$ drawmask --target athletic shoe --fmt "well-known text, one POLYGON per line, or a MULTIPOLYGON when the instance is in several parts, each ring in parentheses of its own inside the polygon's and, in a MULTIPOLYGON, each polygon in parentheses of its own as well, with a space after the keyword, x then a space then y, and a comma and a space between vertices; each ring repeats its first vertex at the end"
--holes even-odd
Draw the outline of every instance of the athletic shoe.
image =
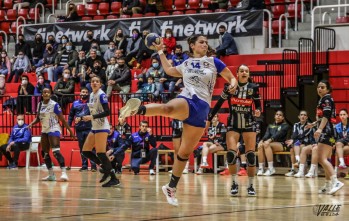
POLYGON ((248 196, 253 197, 257 196, 256 195, 255 188, 254 190, 253 185, 249 185, 251 186, 247 188, 247 192, 248 196))
POLYGON ((298 173, 293 176, 296 178, 304 178, 304 173, 303 173, 299 171, 298 172, 298 173))
POLYGON ((247 176, 247 172, 245 168, 240 168, 240 171, 236 174, 239 176, 247 176))
POLYGON ((307 178, 313 178, 317 176, 317 174, 316 176, 313 172, 309 172, 304 176, 307 178))
POLYGON ((88 171, 88 168, 86 167, 82 167, 78 170, 81 172, 86 171, 88 171))
POLYGON ((230 175, 229 170, 230 169, 226 168, 221 172, 220 171, 220 175, 230 175))
POLYGON ((290 172, 289 172, 284 175, 288 177, 292 177, 297 173, 295 171, 291 169, 290 172))
POLYGON ((345 164, 343 165, 340 164, 338 167, 340 169, 347 169, 347 166, 345 164))
POLYGON ((231 196, 237 196, 238 192, 238 183, 237 185, 234 181, 231 187, 231 191, 230 192, 231 196))
POLYGON ((18 170, 18 167, 17 166, 14 162, 12 163, 6 167, 8 168, 6 169, 13 170, 18 170))
POLYGON ((184 169, 182 173, 183 174, 188 174, 189 172, 189 170, 188 169, 184 169))
POLYGON ((42 178, 42 181, 56 181, 56 176, 54 175, 49 175, 46 177, 42 178))
POLYGON ((209 168, 209 164, 207 162, 203 162, 202 164, 201 162, 200 168, 209 168))
POLYGON ((330 191, 329 190, 328 194, 332 195, 334 194, 344 186, 344 183, 340 182, 341 181, 336 181, 336 182, 332 184, 330 191))
POLYGON ((141 104, 141 100, 140 100, 137 98, 132 98, 128 100, 125 106, 120 109, 120 113, 119 118, 121 118, 125 119, 125 118, 133 115, 136 114, 136 113, 138 109, 141 104))
POLYGON ((203 169, 201 168, 199 168, 196 173, 198 175, 202 175, 203 173, 203 169))
POLYGON ((274 174, 275 172, 275 168, 269 169, 269 167, 263 175, 266 176, 270 176, 274 174))
POLYGON ((331 188, 329 184, 328 186, 328 183, 325 183, 318 191, 319 194, 327 194, 328 193, 330 188, 331 188))
POLYGON ((68 181, 69 180, 67 175, 66 172, 62 172, 60 179, 60 181, 68 181))
POLYGON ((168 173, 172 174, 172 170, 169 170, 168 173))
POLYGON ((107 180, 108 176, 109 178, 109 173, 104 173, 102 177, 99 182, 102 183, 107 180))
POLYGON ((169 204, 174 206, 178 206, 178 201, 175 195, 176 195, 176 188, 170 188, 167 183, 166 185, 162 186, 162 190, 167 199, 167 201, 169 204))
POLYGON ((106 183, 101 186, 103 187, 115 187, 120 185, 120 183, 119 179, 112 179, 114 178, 111 179, 106 183))
POLYGON ((263 176, 264 174, 264 172, 262 168, 259 168, 257 174, 257 176, 263 176))
POLYGON ((156 174, 154 170, 152 169, 151 168, 149 174, 151 175, 155 175, 156 174))

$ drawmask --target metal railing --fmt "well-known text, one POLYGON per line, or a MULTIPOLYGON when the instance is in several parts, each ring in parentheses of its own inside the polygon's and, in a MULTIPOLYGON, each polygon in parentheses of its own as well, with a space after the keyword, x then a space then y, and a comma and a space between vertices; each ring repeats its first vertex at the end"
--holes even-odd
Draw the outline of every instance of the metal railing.
POLYGON ((312 39, 308 38, 300 38, 298 42, 299 61, 300 65, 299 67, 299 71, 298 71, 300 76, 312 76, 313 74, 313 65, 315 60, 314 51, 314 42, 312 39))
MULTIPOLYGON (((35 6, 34 12, 35 10, 35 14, 34 17, 35 15, 34 21, 36 25, 37 23, 37 19, 38 17, 37 12, 39 11, 38 8, 40 6, 42 11, 42 15, 41 18, 42 16, 43 20, 45 20, 45 6, 41 3, 37 3, 35 6)), ((39 18, 39 23, 40 21, 40 17, 39 18)))
POLYGON ((327 12, 324 12, 322 15, 322 24, 325 24, 326 15, 327 15, 329 19, 329 23, 327 24, 331 24, 332 22, 331 13, 327 12))
POLYGON ((314 64, 317 66, 319 65, 327 69, 328 69, 329 59, 329 50, 331 50, 335 49, 336 45, 336 35, 335 30, 329 28, 317 27, 316 27, 314 32, 315 32, 314 42, 315 60, 314 64))
POLYGON ((271 28, 272 24, 272 15, 270 11, 271 10, 265 9, 263 9, 264 12, 268 14, 268 48, 271 48, 272 46, 272 26, 271 28))
POLYGON ((17 42, 18 44, 18 39, 19 31, 22 27, 23 29, 23 25, 26 25, 26 20, 23 16, 19 16, 16 21, 16 36, 17 42), (23 20, 24 24, 20 25, 18 24, 19 20, 23 20))
MULTIPOLYGON (((295 31, 298 31, 298 2, 299 0, 296 0, 295 3, 295 16, 294 20, 295 24, 295 31)), ((301 21, 304 22, 304 4, 303 0, 300 0, 301 2, 301 21)))
POLYGON ((282 19, 284 16, 285 20, 285 39, 288 39, 288 19, 286 15, 287 14, 282 14, 281 16, 280 14, 279 21, 279 38, 278 47, 281 48, 282 46, 282 19))
POLYGON ((281 88, 295 88, 297 87, 298 71, 299 62, 298 58, 298 54, 297 50, 285 49, 284 49, 282 53, 282 66, 283 76, 281 88))

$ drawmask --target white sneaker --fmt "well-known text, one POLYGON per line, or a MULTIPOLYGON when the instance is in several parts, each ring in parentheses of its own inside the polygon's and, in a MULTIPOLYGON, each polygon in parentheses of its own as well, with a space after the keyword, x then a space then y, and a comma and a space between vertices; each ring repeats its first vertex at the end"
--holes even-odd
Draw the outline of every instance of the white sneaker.
POLYGON ((56 176, 54 175, 49 175, 43 178, 42 177, 42 181, 56 181, 56 176))
POLYGON ((331 187, 330 187, 328 183, 325 183, 318 191, 319 194, 327 194, 329 191, 331 187))
POLYGON ((285 174, 285 176, 289 177, 293 177, 295 175, 295 171, 293 170, 291 170, 291 171, 285 174))
POLYGON ((170 205, 177 206, 178 206, 178 201, 175 195, 176 193, 176 188, 170 188, 167 183, 166 185, 162 186, 162 190, 165 195, 167 199, 167 201, 170 205))
POLYGON ((151 168, 149 174, 151 175, 155 175, 156 174, 154 170, 152 169, 151 168))
POLYGON ((316 176, 313 172, 309 172, 304 176, 307 178, 313 178, 317 176, 317 174, 316 176))
POLYGON ((201 162, 200 168, 209 168, 209 164, 207 162, 203 162, 202 164, 201 162))
POLYGON ((303 173, 299 171, 298 173, 293 176, 296 178, 304 178, 304 173, 303 173))
POLYGON ((203 173, 203 169, 201 168, 199 168, 196 173, 198 175, 204 174, 203 173))
POLYGON ((67 172, 62 172, 60 179, 60 181, 68 181, 69 179, 66 173, 67 172))
POLYGON ((274 168, 270 169, 268 168, 264 174, 262 175, 266 176, 270 176, 274 174, 275 173, 275 169, 274 168))
POLYGON ((168 173, 172 174, 172 170, 169 170, 168 173))
POLYGON ((141 100, 137 98, 132 98, 128 100, 125 106, 120 109, 120 113, 119 118, 121 118, 125 119, 125 118, 133 115, 136 114, 136 113, 138 109, 141 104, 141 100))
POLYGON ((332 195, 334 194, 344 186, 344 183, 343 183, 339 181, 338 181, 334 183, 333 183, 329 192, 327 193, 331 195, 332 195))
POLYGON ((185 168, 182 173, 183 174, 188 174, 189 172, 189 170, 185 168))
POLYGON ((257 176, 263 176, 264 172, 262 168, 259 168, 257 174, 257 176))

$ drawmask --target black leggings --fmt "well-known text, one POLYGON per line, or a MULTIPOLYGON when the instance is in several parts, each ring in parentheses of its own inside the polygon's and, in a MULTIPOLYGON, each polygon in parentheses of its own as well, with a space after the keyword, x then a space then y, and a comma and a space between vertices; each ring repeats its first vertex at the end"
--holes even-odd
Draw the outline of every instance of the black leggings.
POLYGON ((59 147, 60 149, 60 137, 52 136, 50 136, 46 133, 42 133, 41 138, 41 143, 44 154, 44 157, 45 163, 48 169, 51 169, 52 167, 52 161, 50 157, 49 152, 52 147, 53 151, 53 154, 54 156, 57 160, 60 165, 61 169, 65 167, 65 162, 64 158, 61 153, 59 147))
POLYGON ((18 160, 20 152, 21 151, 28 150, 30 145, 29 143, 14 143, 11 147, 11 151, 15 152, 14 153, 14 157, 12 159, 11 154, 11 153, 6 151, 6 149, 8 145, 6 144, 2 145, 0 148, 2 154, 6 157, 10 164, 13 164, 11 163, 15 162, 17 166, 18 164, 18 160))

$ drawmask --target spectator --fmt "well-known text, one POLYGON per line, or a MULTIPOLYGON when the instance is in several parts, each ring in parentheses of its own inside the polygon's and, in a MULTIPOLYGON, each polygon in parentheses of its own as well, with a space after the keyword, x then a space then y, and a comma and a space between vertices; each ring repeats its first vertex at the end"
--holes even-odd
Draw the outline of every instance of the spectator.
POLYGON ((87 86, 86 85, 86 78, 87 64, 87 60, 85 54, 86 53, 82 50, 80 50, 78 54, 78 58, 76 61, 72 71, 72 78, 73 78, 75 82, 80 82, 80 85, 83 87, 87 86))
POLYGON ((18 160, 20 152, 21 151, 28 150, 30 146, 31 138, 31 134, 30 129, 29 129, 27 124, 24 123, 24 116, 22 115, 17 115, 17 124, 13 127, 8 143, 3 145, 0 147, 1 153, 5 156, 9 163, 8 169, 18 169, 18 160), (14 152, 14 156, 12 159, 10 152, 14 152))
POLYGON ((43 42, 42 35, 40 34, 36 34, 35 37, 35 39, 33 47, 33 68, 36 67, 40 67, 43 62, 43 57, 45 49, 45 43, 43 42))
POLYGON ((35 90, 34 86, 30 83, 27 76, 25 75, 24 74, 21 78, 21 83, 18 87, 17 107, 17 114, 20 114, 29 113, 32 111, 31 104, 31 95, 34 95, 34 90, 35 90), (24 110, 25 108, 25 112, 24 110))
MULTIPOLYGON (((168 60, 171 60, 172 63, 172 59, 173 55, 172 53, 168 53, 167 46, 165 45, 163 45, 163 52, 168 60)), ((161 64, 160 58, 157 52, 156 52, 152 54, 151 58, 155 58, 160 61, 161 64)))
POLYGON ((62 51, 66 49, 67 48, 65 48, 68 42, 69 42, 69 38, 65 35, 64 34, 61 38, 61 42, 58 46, 57 48, 57 52, 58 54, 62 53, 62 51))
MULTIPOLYGON (((348 133, 349 135, 348 117, 348 113, 347 109, 341 109, 339 113, 339 115, 341 122, 335 125, 335 129, 337 134, 337 138, 335 146, 336 146, 336 154, 338 158, 339 162, 338 168, 342 169, 346 169, 348 167, 347 166, 344 160, 344 155, 349 153, 349 138, 348 133)), ((337 170, 337 164, 336 166, 335 170, 336 168, 337 170)))
POLYGON ((123 55, 122 50, 117 49, 116 51, 115 49, 114 56, 116 59, 116 60, 122 57, 124 57, 124 53, 123 55))
POLYGON ((2 50, 1 52, 0 65, 0 74, 3 75, 10 75, 11 73, 11 63, 6 50, 2 50))
POLYGON ((227 9, 228 7, 228 0, 212 0, 210 4, 208 6, 209 9, 213 11, 215 11, 217 9, 227 9))
POLYGON ((159 82, 162 77, 164 73, 164 71, 161 65, 159 60, 155 58, 152 58, 152 64, 150 68, 147 71, 144 78, 144 74, 138 75, 139 79, 138 83, 140 88, 141 86, 141 84, 145 83, 145 80, 143 79, 146 79, 151 76, 152 77, 153 77, 156 87, 156 92, 157 90, 160 94, 161 93, 164 91, 163 82, 159 82))
POLYGON ((122 29, 120 28, 118 28, 115 34, 113 39, 115 43, 116 47, 116 49, 121 50, 122 53, 125 54, 127 50, 128 41, 127 40, 123 33, 122 29))
POLYGON ((156 15, 159 11, 158 9, 160 2, 162 5, 162 1, 160 0, 161 1, 157 0, 147 0, 147 2, 145 8, 144 13, 156 13, 156 15))
POLYGON ((131 156, 131 168, 136 176, 139 174, 140 168, 140 164, 150 162, 149 166, 149 170, 150 175, 155 175, 154 168, 157 156, 156 140, 152 133, 151 129, 148 126, 148 122, 144 120, 140 124, 140 128, 138 132, 133 133, 130 137, 127 142, 126 147, 131 147, 132 151, 131 156), (150 147, 151 146, 154 148, 150 149, 150 147))
POLYGON ((130 70, 125 63, 125 58, 121 58, 117 60, 118 66, 114 71, 112 75, 108 80, 107 95, 108 99, 110 97, 113 90, 115 90, 120 93, 128 93, 130 92, 131 82, 131 75, 130 70))
POLYGON ((141 40, 138 52, 135 58, 136 58, 137 62, 136 67, 137 69, 141 68, 141 65, 142 61, 147 59, 150 58, 150 57, 153 52, 154 51, 150 49, 146 46, 144 41, 145 37, 149 34, 149 30, 144 30, 142 34, 142 40, 141 40))
POLYGON ((216 49, 216 57, 219 58, 221 57, 219 56, 231 55, 238 54, 238 50, 235 42, 234 39, 231 34, 226 31, 226 27, 224 25, 220 25, 222 26, 219 26, 219 35, 220 33, 219 40, 219 45, 216 49))
POLYGON ((106 78, 108 81, 114 71, 117 67, 118 65, 116 63, 116 59, 115 57, 111 57, 110 62, 110 63, 107 67, 106 74, 106 78))
POLYGON ((146 84, 140 89, 136 92, 138 94, 135 96, 139 97, 140 100, 145 101, 151 101, 155 98, 158 98, 159 96, 159 89, 158 91, 154 82, 154 78, 152 76, 148 76, 150 77, 147 77, 147 84, 146 84))
POLYGON ((180 45, 176 45, 175 50, 175 52, 172 58, 173 64, 174 66, 178 66, 179 65, 189 58, 189 56, 185 53, 182 52, 182 46, 180 45))
POLYGON ((61 21, 65 22, 72 21, 79 21, 80 19, 80 18, 77 12, 77 7, 74 3, 70 2, 68 12, 66 15, 67 16, 58 16, 60 22, 61 21))
POLYGON ((68 103, 72 103, 74 100, 74 81, 69 77, 71 76, 70 72, 71 71, 67 68, 63 70, 63 78, 60 78, 55 85, 53 93, 58 97, 58 102, 60 106, 64 109, 68 103))
POLYGON ((94 35, 93 31, 89 30, 86 33, 87 40, 83 42, 81 50, 83 50, 86 54, 90 51, 92 42, 95 40, 93 36, 94 35))
POLYGON ((115 49, 116 51, 115 46, 115 42, 111 41, 110 40, 109 45, 108 49, 105 51, 104 55, 104 59, 108 65, 110 64, 110 60, 113 56, 114 58, 115 49))
POLYGON ((96 54, 98 53, 93 49, 91 49, 89 53, 90 57, 89 55, 86 62, 87 68, 93 68, 94 62, 94 61, 98 60, 102 62, 102 67, 104 70, 107 66, 106 62, 105 61, 102 56, 96 54))
POLYGON ((285 121, 284 112, 280 110, 275 113, 275 122, 269 125, 266 132, 264 136, 258 145, 258 157, 259 167, 258 171, 257 176, 263 175, 266 176, 270 176, 274 174, 275 170, 273 164, 273 152, 279 152, 284 151, 285 143, 289 127, 289 126, 285 121), (263 173, 264 161, 265 163, 264 154, 268 163, 268 168, 265 173, 263 173))
POLYGON ((61 75, 64 69, 73 68, 78 57, 78 55, 77 51, 73 50, 72 47, 72 42, 68 42, 66 45, 66 47, 61 53, 56 56, 54 70, 53 78, 54 82, 57 82, 59 74, 60 75, 61 75))
POLYGON ((263 0, 253 0, 255 1, 249 0, 241 0, 236 6, 236 8, 231 8, 228 10, 234 11, 239 10, 254 10, 263 9, 264 7, 263 0))
POLYGON ((89 51, 86 55, 88 58, 90 55, 90 51, 92 50, 96 52, 97 56, 101 56, 102 58, 102 54, 100 46, 98 42, 99 41, 93 40, 95 41, 92 41, 90 50, 89 51))
POLYGON ((141 5, 139 0, 123 0, 122 7, 120 10, 120 15, 126 14, 128 15, 137 14, 141 13, 142 15, 142 10, 141 5))
POLYGON ((29 59, 30 60, 32 59, 32 55, 30 46, 29 44, 25 42, 24 37, 24 35, 23 34, 19 34, 18 37, 18 43, 16 43, 15 48, 15 56, 16 58, 21 50, 29 59))
POLYGON ((36 70, 36 75, 38 76, 46 72, 48 73, 48 79, 51 81, 53 81, 53 75, 54 67, 53 69, 55 62, 56 52, 51 43, 47 43, 46 46, 46 51, 44 52, 43 59, 43 63, 42 65, 37 67, 36 70))
POLYGON ((54 35, 49 35, 48 38, 48 43, 50 43, 55 51, 57 51, 59 45, 56 41, 54 35))
MULTIPOLYGON (((165 37, 163 39, 163 44, 167 46, 166 50, 167 48, 167 54, 171 54, 174 53, 176 45, 176 40, 174 36, 173 37, 173 33, 172 29, 169 28, 165 30, 165 37)), ((164 51, 165 53, 165 50, 164 51)))
POLYGON ((30 63, 29 58, 25 55, 23 51, 19 51, 17 58, 13 66, 13 70, 12 70, 7 82, 9 83, 11 82, 14 75, 15 75, 15 79, 14 82, 17 83, 20 76, 25 72, 30 70, 30 63))
MULTIPOLYGON (((88 70, 87 75, 88 73, 88 81, 94 77, 94 76, 98 76, 100 78, 101 82, 101 88, 104 92, 106 88, 106 76, 105 71, 102 67, 102 62, 100 60, 96 60, 95 59, 93 68, 88 70)), ((88 91, 92 92, 92 89, 91 84, 86 82, 86 87, 90 90, 88 91)))
POLYGON ((132 32, 132 38, 128 40, 128 42, 126 54, 126 63, 131 67, 133 66, 133 62, 137 59, 135 58, 138 53, 142 39, 140 33, 138 29, 133 29, 132 32))
POLYGON ((34 95, 31 100, 32 102, 32 113, 36 113, 37 111, 37 104, 41 101, 41 97, 43 89, 46 88, 50 88, 50 81, 45 81, 44 77, 45 76, 41 74, 37 76, 38 78, 37 84, 34 89, 34 95))

